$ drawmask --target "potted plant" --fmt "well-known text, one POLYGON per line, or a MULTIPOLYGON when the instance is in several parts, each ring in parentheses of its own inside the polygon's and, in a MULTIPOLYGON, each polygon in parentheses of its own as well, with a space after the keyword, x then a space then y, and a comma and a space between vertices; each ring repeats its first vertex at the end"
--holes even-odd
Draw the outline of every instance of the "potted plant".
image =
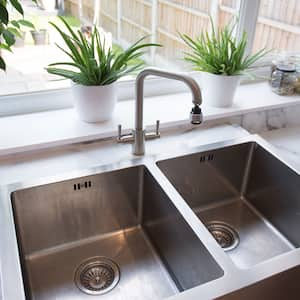
POLYGON ((234 96, 236 89, 240 82, 242 75, 247 74, 248 68, 265 55, 267 51, 263 49, 254 54, 250 54, 246 55, 247 35, 245 31, 240 40, 233 36, 235 25, 228 25, 221 29, 215 30, 213 23, 211 19, 211 35, 207 32, 202 32, 198 38, 194 39, 185 34, 179 34, 188 47, 192 50, 191 53, 185 53, 185 60, 189 62, 194 66, 194 70, 201 71, 201 83, 203 90, 203 99, 208 105, 216 107, 228 107, 232 106, 234 96))
POLYGON ((48 30, 44 27, 45 25, 43 19, 43 17, 39 16, 34 16, 32 22, 34 25, 34 26, 31 31, 32 38, 34 43, 34 45, 44 45, 48 44, 48 30))
POLYGON ((46 45, 48 42, 48 34, 47 29, 34 29, 36 30, 31 30, 32 37, 35 45, 46 45))
MULTIPOLYGON (((6 65, 5 61, 1 52, 3 50, 12 51, 11 47, 16 43, 16 37, 18 36, 22 37, 22 34, 20 30, 20 25, 28 26, 28 24, 32 24, 26 20, 22 19, 18 21, 14 20, 11 20, 11 15, 14 15, 14 10, 19 13, 24 18, 24 11, 22 6, 20 2, 15 0, 8 0, 6 1, 1 1, 0 6, 0 70, 6 71, 6 65)), ((32 1, 35 2, 35 0, 32 1)))
POLYGON ((8 29, 15 37, 15 43, 12 45, 15 47, 23 47, 25 44, 26 32, 24 29, 25 27, 29 28, 34 29, 34 25, 29 21, 24 19, 21 19, 17 20, 13 20, 8 24, 12 25, 8 27, 8 29))
POLYGON ((146 43, 142 43, 145 37, 137 41, 126 50, 120 52, 114 51, 100 35, 98 28, 94 25, 90 38, 86 36, 79 30, 74 31, 63 18, 60 18, 67 30, 67 33, 63 32, 58 26, 53 23, 50 24, 59 32, 67 47, 67 49, 57 46, 68 55, 71 61, 52 63, 46 69, 48 72, 71 80, 73 84, 71 88, 74 100, 74 105, 81 119, 87 122, 100 122, 108 120, 112 117, 113 112, 117 98, 116 85, 116 81, 122 77, 138 70, 143 64, 142 60, 138 60, 144 53, 145 48, 152 46, 159 46, 158 44, 146 43), (57 67, 62 65, 64 68, 57 67))

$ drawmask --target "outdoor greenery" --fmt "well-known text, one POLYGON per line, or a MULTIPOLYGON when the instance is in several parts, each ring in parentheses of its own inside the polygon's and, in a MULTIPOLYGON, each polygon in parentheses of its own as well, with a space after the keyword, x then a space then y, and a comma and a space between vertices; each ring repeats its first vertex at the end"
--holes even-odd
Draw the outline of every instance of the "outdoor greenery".
POLYGON ((60 16, 54 15, 39 15, 35 14, 37 15, 32 15, 27 17, 27 21, 28 19, 34 26, 36 30, 45 29, 49 31, 52 29, 49 23, 53 23, 57 25, 57 26, 61 26, 61 23, 60 18, 62 18, 68 23, 70 27, 74 28, 78 28, 82 25, 79 19, 73 16, 69 15, 64 15, 60 16))
POLYGON ((99 31, 96 26, 93 27, 90 38, 86 37, 79 29, 76 31, 72 29, 65 19, 60 18, 66 27, 68 34, 61 30, 57 25, 52 22, 51 24, 59 33, 67 46, 67 50, 57 45, 62 51, 68 55, 71 61, 52 63, 46 69, 49 73, 61 76, 70 79, 74 82, 84 85, 106 85, 114 82, 120 78, 133 72, 143 67, 143 61, 137 61, 133 65, 131 61, 139 59, 143 55, 146 48, 153 46, 160 46, 159 44, 147 43, 142 43, 146 37, 142 38, 125 50, 116 49, 105 46, 105 40, 101 39, 99 31), (59 68, 56 66, 64 66, 64 68, 59 68))
MULTIPOLYGON (((11 20, 11 15, 10 17, 7 7, 10 3, 14 9, 23 17, 24 13, 22 6, 18 0, 0 0, 0 50, 3 49, 11 52, 11 46, 15 45, 16 37, 22 37, 22 26, 28 27, 33 29, 34 27, 32 23, 28 21, 21 18, 17 20, 11 20)), ((0 69, 6 70, 6 64, 0 52, 0 69)), ((35 2, 35 0, 32 1, 35 2)))
POLYGON ((192 64, 195 70, 222 75, 238 75, 245 74, 251 65, 264 56, 268 51, 262 49, 256 53, 251 55, 246 55, 247 35, 245 31, 239 41, 233 34, 236 24, 236 23, 227 25, 223 28, 216 30, 211 19, 211 35, 206 31, 201 33, 199 37, 195 39, 193 39, 189 36, 185 34, 180 34, 181 37, 186 44, 192 51, 191 53, 185 52, 185 56, 184 59, 192 64))

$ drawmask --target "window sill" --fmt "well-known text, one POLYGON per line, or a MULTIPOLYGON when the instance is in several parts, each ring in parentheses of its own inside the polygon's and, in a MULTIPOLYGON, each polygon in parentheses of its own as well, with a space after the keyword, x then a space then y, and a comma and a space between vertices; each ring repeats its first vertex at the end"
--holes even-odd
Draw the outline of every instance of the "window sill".
MULTIPOLYGON (((133 128, 134 120, 134 100, 129 101, 122 101, 118 103, 113 119, 107 123, 89 124, 85 123, 78 120, 75 112, 72 108, 0 118, 0 128, 2 128, 0 135, 0 155, 6 155, 35 150, 46 149, 74 143, 85 142, 116 136, 118 124, 122 124, 125 132, 133 128)), ((289 106, 300 104, 300 96, 279 96, 271 92, 267 82, 244 85, 241 85, 238 89, 233 106, 229 108, 217 108, 209 107, 203 104, 202 109, 205 121, 217 120, 242 115, 251 112, 283 108, 289 106)), ((150 125, 155 124, 156 118, 160 120, 163 128, 165 129, 176 126, 186 124, 192 104, 190 93, 181 93, 155 97, 149 97, 145 99, 144 112, 145 125, 150 125)))

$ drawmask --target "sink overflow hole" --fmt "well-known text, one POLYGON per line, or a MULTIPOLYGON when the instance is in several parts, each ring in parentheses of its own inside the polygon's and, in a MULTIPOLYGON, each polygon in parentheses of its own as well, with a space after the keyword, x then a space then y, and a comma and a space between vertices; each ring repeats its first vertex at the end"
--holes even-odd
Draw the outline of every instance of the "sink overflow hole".
POLYGON ((209 155, 204 155, 200 156, 200 163, 202 163, 206 161, 212 161, 214 158, 214 154, 207 154, 209 155))
POLYGON ((77 269, 75 273, 75 283, 78 288, 83 292, 90 295, 99 295, 107 293, 113 289, 118 283, 120 278, 120 273, 118 265, 110 259, 103 257, 93 257, 83 262, 77 269))
POLYGON ((206 224, 206 226, 209 231, 218 243, 224 250, 225 251, 229 251, 234 249, 238 246, 239 242, 239 236, 236 230, 228 224, 224 222, 217 221, 213 221, 206 224))
POLYGON ((74 184, 73 187, 74 191, 79 190, 82 188, 85 188, 86 189, 91 187, 91 181, 84 181, 86 182, 74 184))

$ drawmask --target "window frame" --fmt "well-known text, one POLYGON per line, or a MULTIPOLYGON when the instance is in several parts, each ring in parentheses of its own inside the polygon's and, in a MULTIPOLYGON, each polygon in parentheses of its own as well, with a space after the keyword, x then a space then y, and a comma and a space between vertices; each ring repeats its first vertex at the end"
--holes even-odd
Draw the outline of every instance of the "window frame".
MULTIPOLYGON (((1 96, 0 113, 0 117, 13 115, 68 108, 72 107, 71 95, 71 91, 70 87, 57 89, 8 95, 1 96)), ((246 30, 248 37, 247 53, 250 53, 253 45, 261 0, 239 0, 237 4, 239 19, 237 27, 237 37, 240 38, 243 32, 246 30)), ((165 79, 160 79, 149 77, 145 82, 145 96, 158 96, 168 94, 186 92, 187 88, 183 84, 165 79)), ((134 87, 135 83, 135 79, 129 79, 121 80, 117 83, 118 87, 118 101, 133 99, 135 95, 135 91, 134 87)), ((256 64, 252 70, 254 74, 258 76, 260 79, 267 76, 269 72, 269 68, 272 59, 268 57, 260 64, 256 64)), ((199 73, 189 72, 193 77, 197 77, 199 80, 199 73)), ((211 5, 211 9, 216 4, 218 0, 212 0, 211 5)))

